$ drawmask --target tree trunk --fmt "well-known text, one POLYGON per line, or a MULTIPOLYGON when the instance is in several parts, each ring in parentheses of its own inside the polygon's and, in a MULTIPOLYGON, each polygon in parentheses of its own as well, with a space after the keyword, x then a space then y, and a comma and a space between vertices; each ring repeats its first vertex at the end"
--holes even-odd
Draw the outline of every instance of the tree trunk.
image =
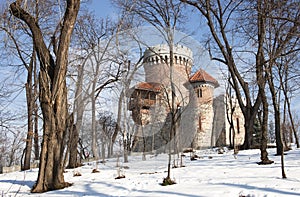
POLYGON ((113 140, 109 139, 107 150, 107 158, 111 158, 112 156, 112 151, 111 153, 112 149, 112 141, 113 140))
POLYGON ((33 107, 34 101, 32 93, 32 82, 30 78, 31 78, 31 73, 29 74, 28 72, 28 77, 26 85, 25 84, 26 90, 27 106, 27 110, 28 128, 26 141, 25 154, 24 163, 22 167, 22 170, 26 170, 30 169, 30 165, 32 148, 33 130, 33 107))
MULTIPOLYGON (((277 106, 274 106, 274 110, 275 126, 275 131, 276 147, 276 155, 281 155, 281 154, 284 149, 284 147, 282 137, 281 127, 280 112, 277 108, 277 106)), ((273 105, 275 105, 277 104, 273 102, 273 105)))
POLYGON ((78 167, 77 154, 78 153, 77 148, 78 143, 79 139, 79 137, 77 129, 75 125, 73 124, 74 125, 70 125, 70 144, 69 157, 69 161, 68 168, 74 168, 78 167))
POLYGON ((71 36, 80 6, 80 0, 68 0, 60 32, 59 43, 55 61, 45 43, 42 32, 35 19, 21 7, 21 2, 17 1, 10 4, 11 13, 16 17, 24 21, 29 27, 33 36, 33 44, 37 53, 41 66, 39 78, 39 96, 43 117, 43 136, 38 176, 36 184, 32 187, 32 192, 43 192, 51 190, 60 189, 70 185, 71 184, 65 182, 63 174, 64 168, 63 164, 65 141, 64 139, 67 128, 67 119, 68 115, 67 104, 67 99, 66 76, 68 60, 68 52, 71 36))
POLYGON ((267 149, 268 135, 268 107, 267 98, 265 92, 261 90, 262 91, 261 96, 262 94, 263 113, 263 119, 261 127, 262 136, 261 137, 261 145, 260 149, 261 151, 261 162, 258 164, 270 164, 274 162, 274 161, 269 160, 268 155, 267 149))
MULTIPOLYGON (((280 87, 282 88, 284 95, 284 99, 285 107, 287 104, 287 109, 291 125, 292 131, 294 135, 295 141, 298 149, 300 146, 296 129, 294 123, 293 117, 291 111, 291 107, 289 98, 288 93, 288 74, 289 68, 286 62, 284 65, 283 71, 284 69, 284 73, 283 75, 279 75, 280 79, 280 87)), ((292 140, 291 141, 292 143, 292 140)))
POLYGON ((258 0, 257 3, 257 9, 258 15, 257 19, 258 35, 258 50, 256 56, 256 74, 259 91, 259 95, 261 98, 263 110, 263 119, 261 127, 262 132, 261 141, 261 148, 260 146, 261 154, 261 162, 258 163, 261 164, 270 164, 274 162, 270 160, 269 161, 267 149, 268 131, 268 103, 266 94, 265 89, 266 79, 268 76, 268 72, 264 71, 265 64, 265 60, 263 52, 263 47, 265 36, 265 16, 263 16, 264 11, 266 11, 264 6, 265 4, 261 1, 263 0, 258 0))
MULTIPOLYGON (((69 148, 69 152, 68 150, 69 156, 68 168, 76 168, 78 163, 77 160, 78 151, 77 150, 77 146, 79 142, 79 133, 81 129, 84 110, 85 103, 84 105, 84 103, 82 93, 83 74, 84 70, 84 64, 82 65, 78 65, 77 72, 76 88, 75 95, 75 99, 74 103, 73 114, 76 114, 76 121, 75 125, 74 122, 70 123, 70 131, 69 148)), ((72 119, 74 118, 72 115, 72 119)))
POLYGON ((252 148, 252 143, 254 127, 255 116, 254 113, 251 113, 251 109, 250 109, 246 107, 247 109, 246 113, 244 113, 245 123, 245 137, 243 145, 242 144, 241 149, 247 150, 252 148))
POLYGON ((35 98, 33 84, 33 76, 35 60, 35 49, 33 49, 32 56, 29 64, 27 68, 27 73, 28 71, 27 78, 27 82, 25 85, 26 94, 27 108, 27 124, 28 122, 27 129, 27 134, 25 152, 24 164, 22 166, 22 170, 26 170, 30 169, 31 156, 32 148, 32 141, 34 133, 34 108, 35 98))
POLYGON ((123 92, 122 90, 119 98, 118 101, 118 107, 117 118, 115 130, 112 136, 111 143, 111 148, 110 153, 113 154, 113 145, 114 145, 118 135, 120 131, 121 118, 122 108, 123 100, 125 96, 124 93, 124 89, 123 92))
POLYGON ((283 145, 280 124, 281 124, 280 115, 279 104, 277 100, 280 100, 280 98, 277 99, 276 96, 276 92, 274 84, 273 79, 272 69, 270 67, 268 70, 269 74, 268 81, 270 92, 271 92, 273 105, 275 122, 275 129, 276 147, 276 155, 281 155, 282 151, 284 150, 283 145))
POLYGON ((98 151, 97 142, 96 125, 96 101, 94 92, 93 90, 91 95, 92 105, 92 152, 94 159, 98 160, 99 159, 99 155, 98 151))
POLYGON ((123 128, 122 132, 123 130, 122 136, 123 134, 123 149, 124 163, 128 163, 128 142, 129 144, 127 136, 128 130, 129 129, 128 126, 127 112, 127 104, 125 103, 126 101, 125 96, 122 101, 123 103, 124 101, 123 108, 123 115, 124 113, 123 122, 123 128))
POLYGON ((289 117, 290 119, 291 126, 294 136, 297 147, 298 148, 300 148, 299 139, 298 140, 297 130, 295 129, 295 125, 293 119, 293 117, 291 111, 290 102, 288 97, 286 91, 284 91, 286 103, 287 103, 289 117))
MULTIPOLYGON (((38 113, 38 107, 37 103, 35 103, 34 110, 34 120, 35 118, 34 125, 34 158, 35 160, 39 160, 39 135, 38 130, 39 132, 38 123, 39 116, 38 113)), ((38 93, 36 89, 35 91, 35 95, 39 94, 38 93)), ((36 85, 34 86, 37 86, 37 83, 35 83, 36 85)))
POLYGON ((37 61, 36 54, 36 50, 34 54, 33 69, 33 73, 34 87, 33 92, 34 98, 34 110, 33 108, 34 116, 34 158, 35 160, 39 160, 39 123, 39 114, 38 99, 38 80, 39 82, 38 76, 37 61))
POLYGON ((105 152, 106 138, 105 140, 107 131, 106 126, 106 121, 105 119, 102 123, 102 127, 101 140, 101 156, 103 164, 105 161, 105 154, 106 150, 105 152))

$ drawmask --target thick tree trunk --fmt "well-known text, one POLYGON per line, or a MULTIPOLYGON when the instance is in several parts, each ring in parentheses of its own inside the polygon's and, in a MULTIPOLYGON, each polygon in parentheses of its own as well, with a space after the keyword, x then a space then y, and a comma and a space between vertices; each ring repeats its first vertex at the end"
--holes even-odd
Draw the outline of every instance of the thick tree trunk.
POLYGON ((267 98, 265 94, 264 90, 261 90, 262 99, 263 109, 263 119, 261 127, 262 136, 261 137, 261 148, 260 146, 261 154, 261 162, 258 163, 260 164, 270 164, 274 162, 270 160, 269 161, 267 149, 268 135, 268 107, 267 98))
POLYGON ((253 137, 254 125, 255 117, 253 113, 251 113, 251 109, 248 109, 247 107, 247 111, 248 112, 244 113, 245 123, 245 137, 243 145, 242 144, 241 149, 245 150, 253 148, 252 147, 253 140, 252 142, 253 137))
POLYGON ((77 149, 79 138, 78 132, 76 126, 74 125, 72 126, 71 126, 70 130, 72 130, 70 134, 70 142, 69 159, 68 168, 74 168, 78 167, 79 164, 77 160, 77 153, 78 153, 77 149))
POLYGON ((66 93, 67 91, 65 81, 62 82, 57 92, 57 96, 53 105, 49 98, 49 94, 51 95, 48 88, 48 82, 43 80, 49 78, 45 73, 41 71, 40 78, 40 101, 44 119, 43 132, 43 136, 41 154, 40 159, 39 174, 37 182, 32 191, 33 192, 42 192, 50 190, 60 189, 70 185, 64 181, 63 170, 64 172, 64 153, 65 141, 64 139, 66 135, 68 111, 67 110, 67 97, 66 93))
POLYGON ((267 149, 268 129, 268 103, 266 94, 265 90, 266 80, 268 77, 268 72, 265 72, 264 67, 265 69, 265 60, 263 51, 263 47, 265 36, 265 20, 266 20, 262 13, 266 13, 266 8, 263 6, 267 6, 261 1, 263 0, 257 0, 257 9, 258 15, 257 19, 258 35, 258 50, 256 56, 256 74, 259 91, 259 95, 261 98, 263 110, 263 118, 261 128, 262 135, 261 138, 261 148, 260 146, 261 154, 261 162, 258 163, 261 164, 270 164, 274 162, 270 160, 269 161, 267 149))
POLYGON ((43 117, 43 137, 40 160, 38 177, 37 181, 32 190, 32 192, 43 192, 51 190, 60 189, 70 185, 71 184, 65 182, 63 174, 64 168, 63 164, 65 141, 65 135, 67 128, 67 116, 68 118, 67 101, 66 74, 68 61, 68 50, 73 29, 77 16, 79 10, 80 0, 68 0, 62 26, 61 26, 58 49, 56 55, 55 61, 45 43, 42 32, 35 19, 21 7, 21 0, 10 4, 11 13, 16 17, 24 21, 29 27, 33 36, 33 44, 36 50, 41 66, 39 78, 40 91, 39 96, 43 117))

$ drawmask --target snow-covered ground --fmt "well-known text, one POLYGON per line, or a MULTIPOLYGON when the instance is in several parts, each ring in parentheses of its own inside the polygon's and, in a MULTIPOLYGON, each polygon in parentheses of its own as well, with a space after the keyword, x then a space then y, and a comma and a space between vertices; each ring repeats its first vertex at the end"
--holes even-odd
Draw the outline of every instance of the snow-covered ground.
POLYGON ((227 151, 223 154, 219 154, 214 150, 206 150, 198 151, 197 154, 200 158, 191 162, 189 153, 185 153, 184 163, 185 167, 172 169, 171 176, 177 184, 169 186, 161 186, 160 184, 166 175, 167 165, 167 155, 163 154, 156 155, 147 155, 147 161, 142 161, 142 156, 129 156, 129 163, 119 163, 122 167, 120 174, 118 174, 119 167, 116 167, 116 158, 107 160, 105 164, 99 163, 97 166, 99 173, 92 173, 92 170, 96 167, 95 163, 91 162, 80 168, 69 170, 65 173, 65 180, 73 183, 73 186, 61 190, 53 191, 41 194, 31 194, 30 190, 37 178, 38 168, 24 172, 15 172, 0 175, 0 196, 49 196, 53 197, 64 196, 188 196, 192 197, 201 196, 206 196, 210 197, 215 196, 235 197, 244 196, 254 197, 287 196, 300 196, 300 150, 296 149, 289 151, 285 156, 285 167, 287 179, 281 179, 281 171, 280 156, 274 156, 275 149, 268 149, 270 159, 274 161, 274 164, 262 166, 255 163, 260 161, 260 150, 254 150, 240 151, 237 156, 234 156, 232 151, 227 151), (126 175, 124 179, 115 179, 118 175, 126 175), (75 173, 79 173, 83 176, 74 176, 75 173))

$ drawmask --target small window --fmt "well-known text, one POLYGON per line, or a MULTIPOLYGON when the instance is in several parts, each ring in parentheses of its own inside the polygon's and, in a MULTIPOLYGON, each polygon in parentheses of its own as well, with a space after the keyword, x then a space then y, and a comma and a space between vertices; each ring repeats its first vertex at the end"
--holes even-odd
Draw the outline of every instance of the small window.
POLYGON ((198 123, 199 131, 202 131, 202 119, 201 121, 202 118, 200 114, 199 117, 198 123))
POLYGON ((156 96, 155 93, 151 92, 149 94, 149 99, 152 100, 156 100, 156 96))
POLYGON ((202 89, 200 88, 198 89, 197 90, 197 94, 198 98, 202 98, 202 89))
POLYGON ((237 126, 237 131, 239 135, 240 133, 240 127, 239 118, 236 118, 237 126))

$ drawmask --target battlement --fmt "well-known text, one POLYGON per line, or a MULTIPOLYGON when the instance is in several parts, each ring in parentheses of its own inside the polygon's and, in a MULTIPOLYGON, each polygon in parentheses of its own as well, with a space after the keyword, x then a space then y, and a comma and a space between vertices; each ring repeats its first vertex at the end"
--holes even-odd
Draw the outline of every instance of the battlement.
MULTIPOLYGON (((150 63, 157 64, 164 63, 168 63, 170 59, 170 50, 168 45, 166 44, 160 44, 162 45, 157 45, 149 48, 145 50, 144 55, 144 63, 150 63)), ((174 45, 174 63, 177 64, 192 66, 193 60, 192 56, 193 56, 192 50, 185 46, 181 45, 174 45)))

